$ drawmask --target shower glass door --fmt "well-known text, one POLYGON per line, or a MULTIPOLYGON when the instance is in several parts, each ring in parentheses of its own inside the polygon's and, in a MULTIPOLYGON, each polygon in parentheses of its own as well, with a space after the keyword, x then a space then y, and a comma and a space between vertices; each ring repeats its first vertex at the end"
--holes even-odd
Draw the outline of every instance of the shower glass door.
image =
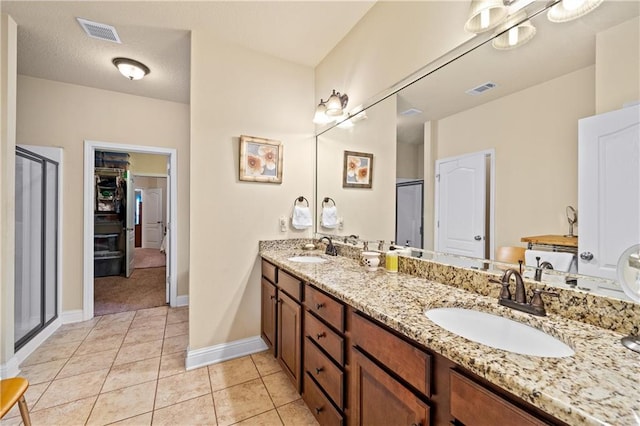
POLYGON ((15 335, 15 350, 20 348, 57 317, 57 287, 58 191, 58 163, 20 147, 16 147, 15 190, 15 303, 14 307, 15 335))

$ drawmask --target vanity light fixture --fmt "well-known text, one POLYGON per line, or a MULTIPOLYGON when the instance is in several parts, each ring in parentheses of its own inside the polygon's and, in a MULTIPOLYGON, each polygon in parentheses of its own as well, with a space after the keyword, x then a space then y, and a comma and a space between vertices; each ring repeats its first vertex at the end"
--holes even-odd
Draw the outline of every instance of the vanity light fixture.
POLYGON ((492 40, 492 46, 499 50, 509 50, 523 45, 530 41, 536 34, 536 29, 527 17, 525 12, 521 11, 508 21, 500 30, 504 32, 492 40))
POLYGON ((131 80, 137 80, 141 79, 149 73, 150 73, 150 69, 145 65, 135 60, 127 58, 119 57, 113 59, 112 62, 118 69, 122 75, 131 80))
POLYGON ((493 29, 504 21, 508 14, 508 7, 504 4, 503 0, 472 0, 470 8, 469 17, 465 24, 464 29, 469 32, 478 34, 493 29))
POLYGON ((602 4, 603 0, 563 0, 551 7, 547 13, 548 20, 555 23, 562 23, 577 19, 593 11, 602 4))
POLYGON ((341 119, 348 102, 348 98, 347 94, 341 94, 334 89, 327 101, 321 100, 316 109, 313 122, 317 124, 326 124, 332 121, 341 119))

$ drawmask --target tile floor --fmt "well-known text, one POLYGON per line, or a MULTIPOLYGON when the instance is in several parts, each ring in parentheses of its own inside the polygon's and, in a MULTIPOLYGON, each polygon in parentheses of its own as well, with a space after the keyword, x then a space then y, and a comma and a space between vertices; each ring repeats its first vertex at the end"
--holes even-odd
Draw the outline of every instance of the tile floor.
MULTIPOLYGON (((33 425, 204 425, 317 425, 315 419, 293 387, 275 359, 265 352, 189 371, 184 368, 188 334, 188 309, 160 307, 97 317, 89 321, 62 326, 20 366, 22 375, 31 382, 26 397, 33 425)), ((21 419, 17 406, 0 421, 2 426, 21 425, 21 419)))

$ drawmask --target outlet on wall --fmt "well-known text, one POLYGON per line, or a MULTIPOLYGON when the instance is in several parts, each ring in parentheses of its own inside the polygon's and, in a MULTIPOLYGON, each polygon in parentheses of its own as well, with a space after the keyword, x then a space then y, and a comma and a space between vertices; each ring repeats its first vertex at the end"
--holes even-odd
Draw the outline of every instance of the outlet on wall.
POLYGON ((280 231, 282 232, 286 232, 287 230, 287 218, 285 217, 280 217, 279 219, 280 231))
POLYGON ((341 230, 343 229, 344 222, 343 217, 339 217, 338 220, 338 229, 341 230))

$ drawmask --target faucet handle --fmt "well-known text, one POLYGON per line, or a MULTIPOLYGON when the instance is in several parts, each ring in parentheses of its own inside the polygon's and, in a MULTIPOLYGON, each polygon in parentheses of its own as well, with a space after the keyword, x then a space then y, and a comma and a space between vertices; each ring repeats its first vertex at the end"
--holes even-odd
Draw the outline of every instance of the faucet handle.
POLYGON ((511 294, 509 288, 509 281, 505 281, 496 279, 495 278, 491 278, 490 277, 489 282, 500 284, 502 285, 502 288, 499 297, 501 299, 511 299, 511 294))
POLYGON ((544 312, 544 302, 541 295, 545 294, 549 296, 560 298, 558 293, 540 289, 534 289, 533 294, 530 305, 537 308, 544 312))

